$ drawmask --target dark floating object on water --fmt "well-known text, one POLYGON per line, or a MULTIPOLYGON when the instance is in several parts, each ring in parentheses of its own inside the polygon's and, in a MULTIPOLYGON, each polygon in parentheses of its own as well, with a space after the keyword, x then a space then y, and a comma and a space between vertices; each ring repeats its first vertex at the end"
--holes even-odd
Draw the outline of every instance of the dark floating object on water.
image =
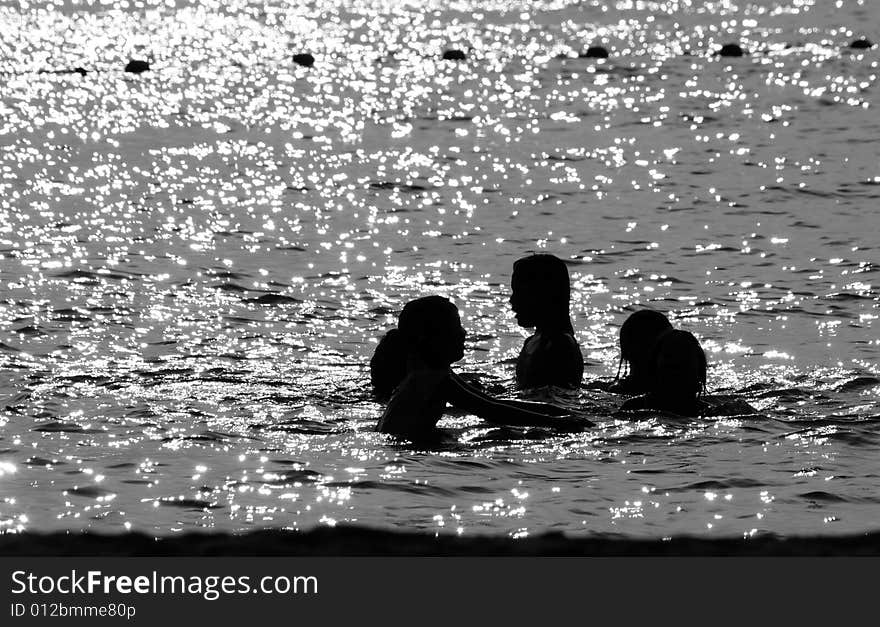
POLYGON ((607 49, 602 46, 590 46, 587 50, 579 55, 582 58, 592 58, 605 59, 609 58, 609 54, 607 49))
POLYGON ((855 49, 868 49, 872 48, 874 44, 869 39, 862 37, 862 38, 852 41, 849 45, 850 48, 855 49))
POLYGON ((466 55, 462 50, 456 49, 446 49, 442 54, 442 59, 446 60, 461 61, 466 60, 466 55))
POLYGON ((738 44, 729 43, 723 45, 717 54, 723 57, 741 57, 748 53, 738 44))
POLYGON ((315 61, 315 59, 313 55, 309 53, 300 53, 293 55, 293 61, 297 64, 306 67, 312 67, 315 61))
POLYGON ((390 190, 408 192, 417 192, 426 191, 428 187, 416 184, 407 184, 396 182, 382 181, 380 182, 371 182, 369 185, 370 188, 375 189, 390 190))
POLYGON ((58 75, 77 74, 84 76, 87 74, 87 71, 81 67, 77 67, 72 69, 54 70, 38 70, 38 74, 54 74, 58 75))
POLYGON ((124 71, 126 72, 138 74, 150 70, 150 66, 148 62, 141 60, 130 60, 125 67, 124 71))

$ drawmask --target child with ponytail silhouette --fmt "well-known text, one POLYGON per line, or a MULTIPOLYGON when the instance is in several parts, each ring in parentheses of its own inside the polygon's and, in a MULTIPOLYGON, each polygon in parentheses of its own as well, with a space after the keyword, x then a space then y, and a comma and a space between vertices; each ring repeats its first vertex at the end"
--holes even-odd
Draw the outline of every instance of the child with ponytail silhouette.
POLYGON ((579 387, 583 376, 584 363, 580 347, 575 337, 570 315, 570 282, 567 267, 562 260, 552 254, 536 254, 519 259, 514 263, 511 284, 510 304, 519 326, 535 329, 535 333, 525 341, 516 363, 516 383, 519 388, 532 388, 550 385, 573 388, 579 387))

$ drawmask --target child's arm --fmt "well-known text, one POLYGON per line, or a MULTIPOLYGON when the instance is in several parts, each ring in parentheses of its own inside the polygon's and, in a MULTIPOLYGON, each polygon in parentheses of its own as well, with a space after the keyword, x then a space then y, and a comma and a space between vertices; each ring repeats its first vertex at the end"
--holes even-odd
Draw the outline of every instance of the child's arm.
POLYGON ((569 410, 555 405, 541 402, 520 400, 516 399, 505 399, 488 397, 490 400, 510 406, 529 411, 547 414, 557 416, 564 416, 572 414, 569 410))
POLYGON ((455 406, 473 413, 490 422, 514 426, 543 426, 566 429, 578 429, 593 426, 592 422, 582 418, 570 416, 565 410, 545 403, 518 401, 507 401, 491 397, 470 386, 452 372, 448 380, 447 400, 455 406))

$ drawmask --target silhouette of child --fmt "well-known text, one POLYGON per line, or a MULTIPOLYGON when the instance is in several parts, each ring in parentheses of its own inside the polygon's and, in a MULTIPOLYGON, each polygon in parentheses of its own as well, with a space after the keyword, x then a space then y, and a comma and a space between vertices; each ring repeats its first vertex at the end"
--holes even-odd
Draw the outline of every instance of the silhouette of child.
POLYGON ((685 416, 693 416, 706 415, 710 407, 700 396, 705 393, 707 366, 706 356, 695 336, 688 331, 669 329, 658 339, 648 363, 650 369, 648 394, 627 400, 621 407, 621 411, 651 409, 663 411, 685 416))
POLYGON ((438 296, 428 296, 408 302, 399 317, 398 326, 382 338, 371 360, 371 379, 377 400, 387 400, 387 406, 376 427, 377 431, 416 440, 436 434, 435 426, 444 413, 447 403, 494 423, 515 426, 546 426, 567 429, 579 429, 593 425, 590 421, 569 416, 567 410, 548 404, 496 399, 470 386, 451 370, 450 365, 463 357, 465 335, 457 308, 448 299, 438 296))
POLYGON ((525 328, 535 328, 535 333, 526 340, 518 357, 516 368, 516 383, 519 388, 530 388, 549 385, 568 387, 579 387, 583 376, 584 362, 579 344, 575 338, 569 312, 570 296, 570 285, 567 267, 562 260, 552 254, 536 254, 517 260, 513 266, 510 303, 518 324, 525 328))
POLYGON ((633 313, 624 322, 619 332, 620 354, 617 377, 612 385, 608 388, 609 392, 628 395, 643 394, 649 392, 653 374, 651 361, 658 338, 673 328, 666 316, 656 310, 645 309, 633 313), (621 368, 626 364, 623 378, 621 379, 621 368))

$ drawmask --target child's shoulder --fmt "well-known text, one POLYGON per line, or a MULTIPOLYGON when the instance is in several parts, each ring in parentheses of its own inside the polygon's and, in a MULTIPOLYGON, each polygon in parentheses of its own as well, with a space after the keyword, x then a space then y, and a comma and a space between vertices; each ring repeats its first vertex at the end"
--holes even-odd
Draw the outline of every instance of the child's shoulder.
POLYGON ((377 431, 409 437, 426 434, 432 429, 443 414, 446 404, 451 371, 447 369, 424 368, 411 370, 394 391, 377 426, 377 431))
POLYGON ((561 331, 544 331, 536 333, 525 341, 524 347, 529 347, 535 350, 567 352, 575 350, 580 351, 580 347, 576 339, 571 332, 561 331))

